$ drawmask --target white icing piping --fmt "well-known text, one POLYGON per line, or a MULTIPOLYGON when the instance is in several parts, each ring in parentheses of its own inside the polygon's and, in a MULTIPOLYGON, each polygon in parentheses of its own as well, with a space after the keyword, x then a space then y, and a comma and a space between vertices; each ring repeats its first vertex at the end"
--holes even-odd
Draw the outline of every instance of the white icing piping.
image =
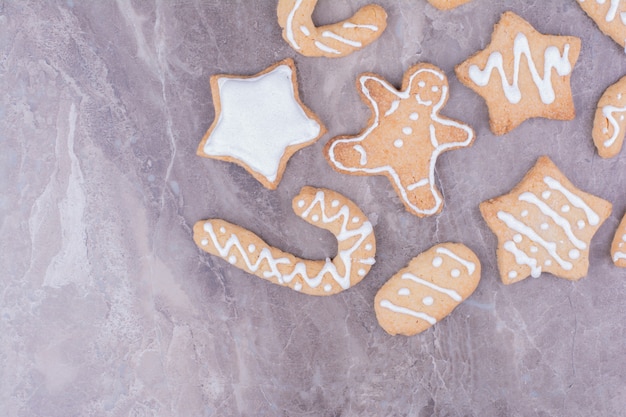
POLYGON ((322 36, 336 40, 347 45, 359 48, 362 47, 362 43, 360 42, 347 39, 338 35, 333 32, 329 31, 323 31, 322 36))
POLYGON ((557 244, 553 242, 547 242, 531 228, 522 222, 518 220, 511 214, 503 211, 499 211, 496 216, 507 225, 511 229, 526 236, 534 242, 543 247, 559 264, 561 268, 567 271, 571 270, 573 266, 571 263, 561 259, 557 252, 556 253, 557 244))
POLYGON ((410 280, 444 294, 448 296, 457 302, 461 302, 462 298, 456 291, 444 288, 437 285, 431 282, 418 277, 410 273, 404 273, 401 278, 410 280))
POLYGON ((330 47, 319 41, 315 41, 314 43, 317 48, 325 52, 329 53, 338 54, 336 55, 341 54, 340 51, 330 47))
POLYGON ((439 247, 436 251, 437 253, 446 255, 460 263, 467 269, 469 274, 472 275, 474 272, 476 267, 474 263, 470 261, 468 261, 460 257, 448 249, 443 247, 439 247))
POLYGON ((295 4, 293 8, 289 14, 286 23, 287 37, 289 41, 296 50, 300 50, 301 49, 294 37, 293 28, 293 21, 295 14, 297 10, 300 6, 303 0, 296 0, 295 4))
POLYGON ((568 200, 572 205, 583 210, 587 217, 588 221, 590 225, 595 226, 599 224, 600 220, 598 214, 593 211, 582 199, 565 188, 560 182, 549 176, 544 177, 544 181, 551 189, 556 190, 562 193, 568 200))
POLYGON ((407 191, 402 184, 398 175, 392 167, 388 166, 384 166, 376 168, 350 168, 345 166, 335 159, 334 149, 338 143, 344 143, 361 142, 374 130, 379 126, 380 118, 380 111, 377 104, 365 86, 366 81, 372 79, 384 86, 390 92, 394 94, 401 99, 406 99, 410 97, 411 86, 415 77, 424 71, 433 74, 443 81, 444 75, 438 71, 430 69, 420 69, 411 76, 406 91, 399 92, 383 80, 372 76, 364 76, 360 78, 361 89, 372 105, 375 117, 374 122, 366 131, 356 138, 343 139, 333 142, 328 152, 331 160, 336 166, 343 170, 350 172, 364 172, 374 174, 382 174, 386 172, 392 177, 394 182, 400 191, 402 197, 406 205, 416 212, 425 215, 431 215, 437 212, 442 203, 441 199, 434 189, 434 177, 435 165, 439 154, 450 148, 466 146, 473 141, 473 132, 470 127, 448 119, 441 119, 436 115, 447 99, 447 88, 442 89, 442 93, 440 101, 432 107, 431 118, 437 122, 447 126, 453 126, 465 131, 469 135, 465 141, 449 143, 441 145, 436 148, 431 156, 429 175, 430 190, 435 200, 435 205, 430 209, 423 210, 411 203, 408 198, 407 191))
POLYGON ((362 165, 366 165, 367 163, 367 154, 364 148, 360 145, 354 145, 353 147, 355 151, 357 151, 360 155, 360 164, 362 165))
POLYGON ((606 140, 603 144, 605 147, 609 147, 613 145, 617 138, 620 132, 620 128, 618 123, 615 119, 612 113, 618 112, 622 112, 626 111, 626 106, 620 108, 613 106, 607 105, 602 108, 602 112, 604 116, 610 123, 613 128, 613 134, 610 139, 606 140))
POLYGON ((617 251, 614 255, 613 260, 615 262, 616 262, 621 259, 626 259, 626 253, 617 251))
POLYGON ((470 65, 469 70, 469 76, 473 82, 482 87, 488 84, 494 69, 497 69, 500 75, 503 91, 508 101, 513 104, 518 104, 523 96, 519 87, 519 74, 522 54, 526 56, 527 62, 533 81, 538 88, 541 99, 544 104, 552 104, 556 98, 551 79, 552 75, 552 69, 556 69, 559 76, 565 76, 570 74, 572 70, 571 64, 568 57, 570 45, 566 43, 562 57, 557 46, 549 46, 544 52, 544 69, 543 78, 540 77, 531 53, 527 37, 521 32, 516 35, 514 43, 514 72, 512 85, 508 82, 503 65, 503 55, 497 51, 491 53, 483 71, 476 65, 470 65))
POLYGON ((380 307, 386 308, 394 312, 411 316, 421 319, 425 320, 433 326, 437 321, 434 317, 421 312, 415 311, 404 307, 398 306, 388 300, 384 299, 380 303, 380 307))
POLYGON ((397 110, 399 106, 400 100, 394 100, 391 105, 389 110, 385 113, 385 116, 388 116, 392 114, 397 110))
MULTIPOLYGON (((537 259, 528 256, 526 253, 519 249, 513 241, 506 241, 503 246, 505 250, 506 250, 514 255, 516 263, 519 265, 525 265, 531 268, 531 277, 538 278, 542 272, 542 268, 537 266, 537 259)), ((512 277, 514 279, 517 275, 512 277)))
POLYGON ((545 215, 551 218, 555 223, 561 227, 569 239, 571 243, 579 249, 583 251, 587 247, 585 243, 577 238, 573 233, 571 225, 569 221, 558 214, 552 208, 542 201, 535 195, 529 192, 524 192, 519 196, 519 200, 535 205, 545 215))
POLYGON ((343 25, 344 28, 359 28, 368 29, 375 32, 379 30, 378 26, 372 25, 355 24, 350 22, 345 22, 343 25))

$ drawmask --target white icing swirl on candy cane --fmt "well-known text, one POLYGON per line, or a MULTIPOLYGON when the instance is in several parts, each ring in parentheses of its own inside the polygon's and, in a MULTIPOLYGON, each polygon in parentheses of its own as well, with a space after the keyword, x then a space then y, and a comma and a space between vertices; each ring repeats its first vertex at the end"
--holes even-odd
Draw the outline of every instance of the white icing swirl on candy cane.
POLYGON ((522 93, 519 87, 519 75, 522 54, 526 57, 528 66, 531 73, 532 79, 539 91, 540 97, 544 104, 552 104, 555 100, 555 94, 552 83, 552 69, 556 69, 558 76, 567 76, 573 71, 568 57, 570 45, 566 43, 562 56, 557 46, 549 46, 544 52, 544 66, 543 79, 539 74, 531 52, 527 37, 520 31, 514 41, 514 70, 513 81, 509 84, 505 73, 503 55, 498 51, 491 53, 483 71, 476 65, 469 66, 469 77, 473 82, 482 87, 488 84, 494 69, 499 72, 504 93, 508 101, 513 104, 519 103, 522 98, 522 93))

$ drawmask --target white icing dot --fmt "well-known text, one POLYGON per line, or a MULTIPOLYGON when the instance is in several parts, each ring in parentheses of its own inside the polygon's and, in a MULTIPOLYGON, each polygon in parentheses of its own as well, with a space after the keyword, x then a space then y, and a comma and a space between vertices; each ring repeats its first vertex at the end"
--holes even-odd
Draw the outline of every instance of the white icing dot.
POLYGON ((425 87, 426 83, 424 81, 420 81, 419 83, 418 81, 418 86, 421 88, 425 87))
POLYGON ((411 294, 409 289, 407 288, 400 288, 398 291, 398 295, 405 296, 409 296, 411 294))
POLYGON ((620 121, 623 121, 624 119, 624 115, 621 115, 620 117, 620 121))
POLYGON ((224 234, 225 232, 226 234, 226 229, 223 227, 220 228, 220 233, 224 234))
POLYGON ((550 198, 551 194, 551 192, 549 191, 544 191, 542 194, 542 198, 545 199, 546 199, 550 198))
POLYGON ((608 134, 608 128, 603 128, 602 131, 604 134, 608 134))
POLYGON ((540 226, 541 229, 543 230, 547 230, 549 229, 549 225, 546 223, 542 223, 540 226))
POLYGON ((430 89, 434 92, 438 92, 439 91, 439 87, 438 86, 434 86, 430 89))
POLYGON ((358 275, 360 276, 364 276, 366 275, 366 271, 363 269, 359 269, 358 271, 358 275))
POLYGON ((300 202, 299 200, 297 204, 300 208, 304 207, 305 203, 305 201, 304 200, 300 200, 300 202))
POLYGON ((256 248, 254 244, 250 244, 248 247, 248 251, 251 253, 255 252, 256 248))
POLYGON ((515 234, 513 237, 513 239, 515 243, 519 243, 522 242, 522 236, 519 234, 515 234))
POLYGON ((619 248, 622 248, 624 246, 624 242, 620 242, 618 245, 619 248))
POLYGON ((394 142, 394 146, 397 148, 401 148, 403 146, 403 142, 402 139, 396 139, 394 142))
POLYGON ((324 287, 324 291, 326 292, 330 292, 332 290, 332 286, 330 284, 326 284, 324 287))
POLYGON ((300 292, 302 288, 302 284, 298 282, 299 283, 295 283, 294 288, 294 290, 300 292))
POLYGON ((622 237, 622 239, 625 243, 626 241, 626 235, 625 233, 622 237))
POLYGON ((439 267, 443 264, 443 259, 440 257, 435 257, 432 262, 432 264, 433 266, 438 268, 439 267))
POLYGON ((419 114, 416 112, 412 113, 411 113, 409 117, 411 120, 416 121, 419 119, 419 114))
POLYGON ((311 219, 312 219, 313 222, 315 222, 319 221, 319 215, 315 214, 316 215, 313 215, 311 219))
POLYGON ((430 306, 434 303, 434 299, 432 297, 428 296, 422 299, 423 304, 427 306, 430 306))
POLYGON ((451 276, 454 278, 458 278, 460 275, 460 271, 458 269, 455 269, 451 270, 451 276))
POLYGON ((536 253, 538 252, 538 248, 535 246, 531 246, 530 249, 531 253, 536 253))
POLYGON ((508 275, 509 279, 513 279, 517 278, 518 274, 516 271, 510 271, 508 275))
POLYGON ((206 239, 202 239, 201 243, 202 245, 203 246, 209 245, 208 244, 208 240, 206 239))
POLYGON ((372 250, 372 245, 370 244, 366 244, 365 246, 365 250, 369 251, 372 250))
POLYGON ((339 206, 339 204, 340 204, 338 200, 334 200, 331 202, 331 206, 335 208, 339 206))
POLYGON ((549 266, 548 267, 552 265, 552 261, 548 259, 549 260, 547 260, 544 262, 545 266, 549 266))
POLYGON ((580 255, 580 251, 577 250, 577 249, 573 249, 569 251, 569 258, 573 260, 579 259, 580 255))
POLYGON ((525 210, 521 212, 521 216, 524 217, 528 216, 528 210, 525 210))
POLYGON ((620 92, 617 96, 617 97, 619 101, 622 97, 622 95, 620 92))
POLYGON ((352 222, 354 223, 358 223, 360 220, 360 218, 356 216, 352 218, 352 222))
POLYGON ((583 221, 585 220, 579 220, 577 223, 577 225, 579 229, 583 229, 586 225, 587 224, 583 221))
POLYGON ((232 264, 235 264, 237 262, 237 258, 233 255, 232 255, 228 258, 228 262, 232 264))
POLYGON ((402 128, 402 132, 406 135, 408 135, 412 134, 413 131, 411 127, 410 127, 407 126, 402 128))
POLYGON ((561 207, 561 211, 564 213, 568 213, 570 210, 571 209, 569 205, 564 205, 561 207))

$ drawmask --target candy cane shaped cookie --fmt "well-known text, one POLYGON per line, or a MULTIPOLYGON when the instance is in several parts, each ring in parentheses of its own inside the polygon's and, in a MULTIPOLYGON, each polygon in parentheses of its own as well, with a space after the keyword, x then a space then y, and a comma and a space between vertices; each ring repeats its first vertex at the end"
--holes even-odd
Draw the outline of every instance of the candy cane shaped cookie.
POLYGON ((355 13, 351 18, 337 23, 319 27, 315 26, 312 20, 312 14, 318 0, 279 0, 277 9, 278 21, 283 30, 283 38, 297 51, 303 55, 311 57, 318 57, 322 56, 332 58, 345 56, 368 45, 377 39, 386 28, 387 15, 384 9, 377 5, 367 5, 355 13))
POLYGON ((594 142, 600 156, 604 158, 608 158, 616 156, 620 151, 623 145, 626 129, 626 77, 622 77, 619 81, 608 88, 604 93, 598 103, 595 115, 592 134, 594 142))
POLYGON ((294 212, 310 224, 331 231, 338 241, 338 254, 333 260, 305 260, 270 246, 259 237, 250 231, 222 220, 214 219, 197 222, 194 227, 194 241, 202 250, 226 260, 241 269, 276 284, 287 286, 296 291, 312 295, 332 295, 347 289, 361 281, 375 262, 374 257, 376 250, 372 225, 362 211, 350 200, 338 193, 330 190, 304 187, 294 199, 292 205, 294 212))
POLYGON ((433 247, 410 261, 409 265, 401 270, 389 279, 378 292, 375 298, 375 310, 378 321, 385 331, 392 335, 400 334, 408 336, 417 334, 427 329, 448 315, 456 307, 473 293, 479 283, 481 275, 481 264, 476 255, 465 245, 457 243, 445 243, 433 247))

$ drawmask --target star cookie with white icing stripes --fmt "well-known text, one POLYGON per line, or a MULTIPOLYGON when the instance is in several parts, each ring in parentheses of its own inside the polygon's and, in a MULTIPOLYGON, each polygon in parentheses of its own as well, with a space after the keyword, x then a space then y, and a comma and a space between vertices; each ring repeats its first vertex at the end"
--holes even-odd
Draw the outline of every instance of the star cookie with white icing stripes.
POLYGON ((537 278, 544 272, 570 280, 578 280, 586 275, 589 267, 589 248, 591 240, 604 221, 609 217, 612 207, 610 202, 582 191, 573 185, 547 156, 539 158, 536 164, 510 193, 481 203, 480 210, 487 223, 498 238, 497 260, 501 278, 504 284, 511 284, 522 280, 530 276, 537 278))
POLYGON ((203 138, 196 153, 201 156, 235 163, 243 167, 255 178, 269 189, 275 189, 280 181, 288 160, 295 152, 315 142, 327 131, 317 116, 303 104, 299 98, 295 63, 290 59, 286 59, 253 76, 213 75, 210 82, 216 114, 215 119, 203 138))

